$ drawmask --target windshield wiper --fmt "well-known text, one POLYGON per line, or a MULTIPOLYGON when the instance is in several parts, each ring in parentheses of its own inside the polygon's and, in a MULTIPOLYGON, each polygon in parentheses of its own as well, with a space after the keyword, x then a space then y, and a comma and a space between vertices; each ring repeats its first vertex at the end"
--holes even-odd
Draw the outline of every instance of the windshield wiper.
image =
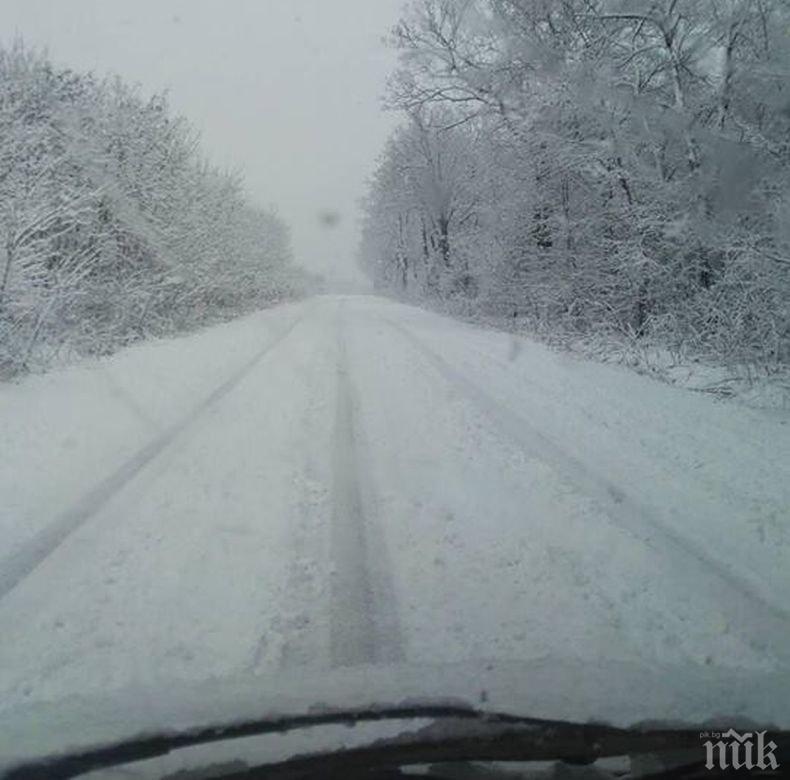
MULTIPOLYGON (((372 722, 429 719, 435 721, 431 725, 360 747, 296 757, 260 767, 239 768, 221 776, 228 778, 260 777, 263 770, 266 777, 297 777, 333 767, 338 770, 363 769, 443 762, 486 761, 560 761, 571 764, 589 764, 603 757, 684 752, 700 756, 700 767, 704 753, 700 739, 700 729, 639 727, 625 729, 599 724, 582 724, 517 716, 480 710, 463 704, 418 704, 355 709, 327 710, 292 716, 272 717, 174 732, 151 734, 24 763, 8 770, 4 777, 8 780, 56 780, 75 777, 88 772, 164 756, 176 750, 212 743, 329 725, 353 725, 372 722)), ((773 729, 770 734, 782 750, 790 741, 790 732, 773 729)))

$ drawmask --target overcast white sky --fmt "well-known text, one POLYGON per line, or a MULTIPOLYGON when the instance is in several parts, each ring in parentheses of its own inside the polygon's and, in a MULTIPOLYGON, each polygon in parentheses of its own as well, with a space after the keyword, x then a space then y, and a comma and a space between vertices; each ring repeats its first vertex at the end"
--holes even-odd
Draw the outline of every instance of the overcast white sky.
POLYGON ((291 226, 297 259, 313 269, 343 273, 352 268, 358 233, 358 202, 375 159, 397 117, 380 109, 385 80, 394 65, 394 55, 380 41, 397 19, 403 0, 0 0, 0 33, 6 43, 18 34, 29 44, 47 48, 54 63, 101 74, 115 73, 151 92, 169 89, 172 108, 186 116, 202 132, 204 149, 214 162, 243 170, 252 198, 262 205, 274 205, 291 226), (331 231, 318 220, 324 209, 337 210, 343 218, 331 231))

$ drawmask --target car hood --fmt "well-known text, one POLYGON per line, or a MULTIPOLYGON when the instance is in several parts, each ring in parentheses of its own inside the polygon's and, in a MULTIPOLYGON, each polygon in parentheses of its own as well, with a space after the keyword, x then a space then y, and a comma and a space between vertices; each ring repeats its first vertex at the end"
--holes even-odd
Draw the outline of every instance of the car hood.
POLYGON ((249 676, 211 680, 198 683, 160 681, 155 687, 118 690, 98 698, 77 696, 0 711, 0 770, 28 761, 108 745, 146 735, 169 735, 212 727, 223 727, 254 719, 278 718, 335 711, 442 704, 465 705, 486 711, 579 723, 603 723, 624 728, 640 725, 699 727, 703 726, 790 729, 790 675, 786 672, 747 672, 711 666, 658 666, 608 660, 591 663, 572 659, 542 658, 529 661, 485 661, 435 665, 360 666, 327 670, 296 669, 273 677, 249 676))

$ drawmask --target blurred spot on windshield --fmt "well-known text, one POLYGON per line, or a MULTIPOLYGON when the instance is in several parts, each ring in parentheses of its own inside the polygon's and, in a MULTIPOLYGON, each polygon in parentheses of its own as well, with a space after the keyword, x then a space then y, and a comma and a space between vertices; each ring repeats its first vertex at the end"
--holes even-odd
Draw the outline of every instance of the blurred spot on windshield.
POLYGON ((326 210, 319 212, 319 222, 323 228, 331 229, 337 227, 341 220, 341 216, 338 212, 331 210, 326 210))

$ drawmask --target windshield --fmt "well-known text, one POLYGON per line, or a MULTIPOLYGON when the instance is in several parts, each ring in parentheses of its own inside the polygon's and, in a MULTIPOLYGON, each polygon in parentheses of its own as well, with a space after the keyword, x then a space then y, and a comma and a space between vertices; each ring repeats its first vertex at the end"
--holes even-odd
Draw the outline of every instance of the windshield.
POLYGON ((357 707, 409 695, 456 696, 532 717, 634 721, 743 716, 758 724, 790 727, 790 711, 765 698, 790 671, 790 11, 784 0, 375 0, 3 1, 0 23, 0 722, 21 724, 25 713, 63 713, 75 741, 111 702, 118 722, 167 729, 172 698, 190 696, 190 714, 251 715, 292 693, 288 712, 324 703, 357 707), (236 699, 210 686, 233 679, 236 699))

